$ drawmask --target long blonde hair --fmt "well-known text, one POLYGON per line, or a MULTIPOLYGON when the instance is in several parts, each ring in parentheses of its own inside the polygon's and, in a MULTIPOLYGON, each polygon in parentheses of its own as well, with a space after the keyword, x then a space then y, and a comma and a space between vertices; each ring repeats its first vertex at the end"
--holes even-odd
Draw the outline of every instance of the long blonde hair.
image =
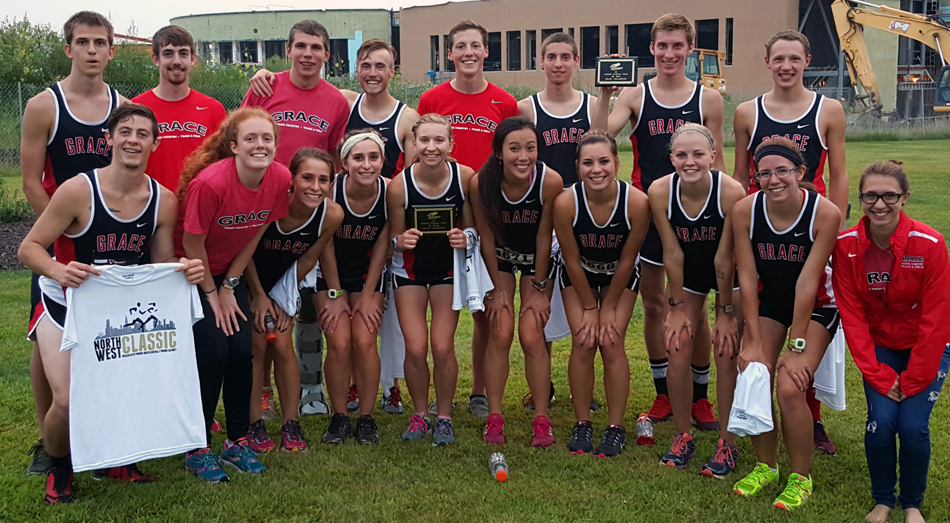
POLYGON ((183 201, 185 197, 189 183, 203 170, 217 161, 234 156, 230 145, 237 142, 239 125, 251 119, 260 118, 265 120, 272 124, 276 144, 279 134, 279 128, 272 116, 262 109, 257 107, 248 107, 233 111, 214 134, 207 138, 189 157, 186 161, 178 184, 177 193, 179 200, 183 201))

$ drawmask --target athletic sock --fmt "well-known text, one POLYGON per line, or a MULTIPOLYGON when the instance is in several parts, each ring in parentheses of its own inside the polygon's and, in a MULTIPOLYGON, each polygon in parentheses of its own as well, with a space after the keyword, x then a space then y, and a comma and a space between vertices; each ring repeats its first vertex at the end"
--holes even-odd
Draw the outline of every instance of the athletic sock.
POLYGON ((696 403, 699 399, 708 399, 708 388, 710 369, 710 365, 700 367, 691 364, 690 369, 691 367, 693 386, 693 403, 696 403))
POLYGON ((815 395, 816 393, 814 386, 810 386, 806 391, 806 402, 810 410, 814 421, 821 421, 821 402, 817 400, 815 395))
POLYGON ((69 454, 62 457, 55 457, 50 454, 50 463, 52 467, 55 467, 67 469, 71 469, 71 460, 69 454))
POLYGON ((657 395, 668 395, 667 383, 667 379, 668 358, 664 358, 660 359, 650 359, 650 364, 657 395))

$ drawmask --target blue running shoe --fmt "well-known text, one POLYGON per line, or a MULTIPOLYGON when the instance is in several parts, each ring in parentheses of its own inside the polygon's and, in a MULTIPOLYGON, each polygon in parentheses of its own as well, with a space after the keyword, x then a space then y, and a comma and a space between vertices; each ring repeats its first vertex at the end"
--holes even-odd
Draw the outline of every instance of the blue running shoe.
POLYGON ((258 459, 257 454, 253 451, 245 438, 240 438, 234 443, 230 443, 227 439, 223 445, 223 450, 220 457, 224 464, 235 468, 243 472, 255 474, 260 474, 266 471, 265 467, 258 459))
POLYGON ((186 470, 202 480, 213 483, 228 482, 229 478, 219 465, 217 456, 207 448, 186 454, 185 466, 186 470))

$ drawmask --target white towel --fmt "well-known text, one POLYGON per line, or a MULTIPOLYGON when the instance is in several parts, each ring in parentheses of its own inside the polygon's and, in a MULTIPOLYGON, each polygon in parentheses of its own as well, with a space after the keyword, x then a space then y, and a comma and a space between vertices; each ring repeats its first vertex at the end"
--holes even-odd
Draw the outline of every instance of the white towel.
POLYGON ((740 437, 763 434, 771 431, 774 427, 772 419, 772 401, 769 371, 764 364, 757 362, 751 362, 744 371, 740 371, 737 380, 733 403, 728 423, 728 431, 733 433, 740 437))
POLYGON ((385 292, 386 298, 380 331, 379 333, 380 343, 379 351, 381 364, 381 373, 380 380, 384 393, 388 395, 388 391, 393 385, 395 379, 404 378, 405 340, 400 326, 396 309, 392 281, 391 272, 387 271, 384 275, 385 281, 385 292))
POLYGON ((494 288, 479 249, 479 238, 476 230, 472 228, 467 228, 463 231, 468 236, 467 249, 455 249, 455 254, 453 262, 453 310, 460 310, 464 307, 468 307, 471 312, 477 312, 485 310, 483 300, 486 293, 494 288))
POLYGON ((814 386, 816 390, 816 399, 836 411, 846 410, 845 361, 846 343, 843 328, 839 325, 837 332, 827 349, 821 362, 814 374, 814 386))
MULTIPOLYGON (((565 338, 571 334, 570 326, 567 320, 560 289, 558 283, 559 279, 557 275, 548 283, 554 286, 550 307, 550 316, 544 328, 545 338, 546 341, 556 341, 565 338)), ((559 267, 557 271, 563 270, 559 267)))

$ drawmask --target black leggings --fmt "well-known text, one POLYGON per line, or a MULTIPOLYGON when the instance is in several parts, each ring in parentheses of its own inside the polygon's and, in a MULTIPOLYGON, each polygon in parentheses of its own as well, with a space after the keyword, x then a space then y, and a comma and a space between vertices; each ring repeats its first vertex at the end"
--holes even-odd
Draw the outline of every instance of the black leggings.
MULTIPOLYGON (((211 428, 223 382, 227 435, 229 440, 234 441, 247 435, 249 423, 249 413, 252 384, 252 323, 238 317, 240 330, 229 337, 225 335, 223 330, 216 326, 214 313, 203 292, 200 292, 204 318, 193 326, 194 339, 208 446, 211 447, 211 428)), ((247 318, 251 317, 247 285, 242 282, 234 291, 238 306, 247 318)), ((212 278, 219 288, 224 278, 223 274, 212 278)))

